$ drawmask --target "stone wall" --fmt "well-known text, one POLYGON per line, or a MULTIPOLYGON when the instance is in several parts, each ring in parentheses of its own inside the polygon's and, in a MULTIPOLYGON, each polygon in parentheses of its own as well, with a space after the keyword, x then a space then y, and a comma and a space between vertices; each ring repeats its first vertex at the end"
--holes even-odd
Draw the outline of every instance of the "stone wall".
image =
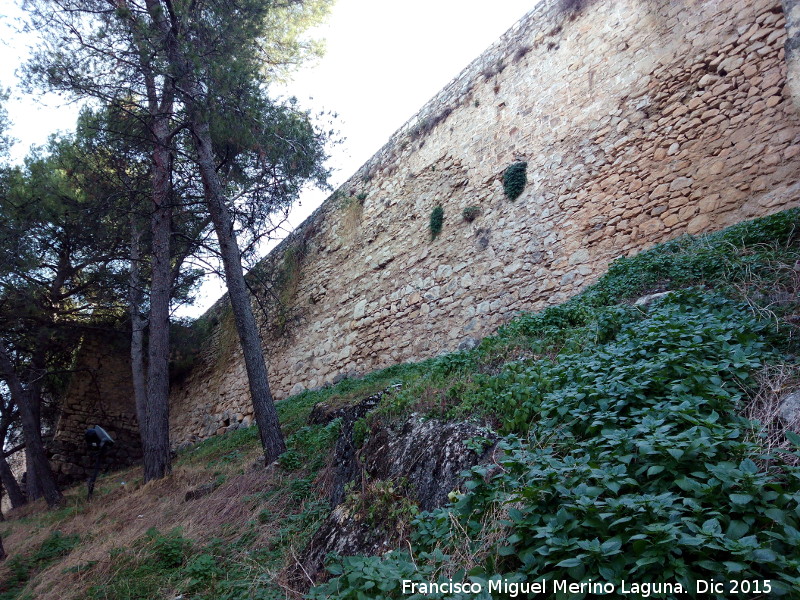
POLYGON ((106 456, 103 465, 118 468, 138 462, 142 456, 138 430, 129 356, 129 334, 104 332, 100 335, 88 334, 84 336, 56 428, 56 434, 48 447, 52 454, 51 462, 57 477, 62 483, 69 483, 86 477, 94 465, 95 457, 90 455, 84 440, 84 433, 90 426, 101 425, 116 442, 106 456))
MULTIPOLYGON (((780 0, 545 0, 439 93, 252 273, 272 384, 277 398, 400 362, 422 359, 472 344, 518 312, 560 302, 596 279, 613 259, 680 235, 704 232, 796 205, 800 158, 800 119, 786 93, 785 21, 780 0), (527 187, 513 203, 503 195, 502 174, 516 161, 527 161, 527 187), (429 215, 437 204, 444 208, 444 229, 434 241, 429 232, 429 215), (468 223, 461 211, 478 206, 478 218, 468 223)), ((172 443, 179 444, 250 423, 252 418, 245 374, 228 308, 221 301, 204 320, 211 333, 182 382, 172 386, 172 443)))

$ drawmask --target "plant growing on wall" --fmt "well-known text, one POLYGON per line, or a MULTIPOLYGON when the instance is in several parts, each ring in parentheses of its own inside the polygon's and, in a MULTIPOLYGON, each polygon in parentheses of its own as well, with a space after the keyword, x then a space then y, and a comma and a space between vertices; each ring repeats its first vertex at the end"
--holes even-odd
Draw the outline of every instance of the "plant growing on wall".
POLYGON ((443 207, 441 205, 437 205, 432 211, 431 213, 429 226, 431 234, 431 239, 434 240, 440 234, 443 225, 444 215, 443 207))
POLYGON ((466 206, 462 211, 462 216, 465 221, 470 222, 474 221, 481 212, 479 206, 466 206))
POLYGON ((508 199, 513 201, 521 195, 527 182, 526 174, 527 162, 521 161, 512 164, 506 168, 503 178, 503 185, 505 194, 508 199))

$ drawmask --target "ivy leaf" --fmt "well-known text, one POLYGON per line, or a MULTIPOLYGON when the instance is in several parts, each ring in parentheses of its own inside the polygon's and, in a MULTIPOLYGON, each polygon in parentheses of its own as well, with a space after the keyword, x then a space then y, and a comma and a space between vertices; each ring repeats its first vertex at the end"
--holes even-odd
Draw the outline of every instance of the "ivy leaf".
POLYGON ((556 565, 558 567, 568 568, 580 566, 582 562, 581 558, 574 557, 563 560, 556 565))
POLYGON ((753 501, 753 496, 749 494, 742 494, 732 493, 729 497, 734 504, 740 505, 744 505, 748 504, 753 501))

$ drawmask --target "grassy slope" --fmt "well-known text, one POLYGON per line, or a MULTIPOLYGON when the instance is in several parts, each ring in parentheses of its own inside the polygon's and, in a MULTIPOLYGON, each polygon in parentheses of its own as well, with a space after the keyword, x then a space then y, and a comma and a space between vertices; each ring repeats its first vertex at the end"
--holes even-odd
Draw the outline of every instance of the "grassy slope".
POLYGON ((800 211, 794 210, 704 237, 682 238, 615 264, 599 283, 564 305, 517 318, 475 349, 416 364, 401 365, 316 392, 307 392, 281 403, 280 412, 291 449, 274 469, 252 469, 259 453, 254 428, 216 437, 179 456, 172 478, 142 486, 137 468, 102 478, 95 501, 86 503, 81 489, 71 491, 66 508, 50 513, 20 511, 0 527, 10 558, 0 570, 0 600, 16 598, 172 598, 282 598, 288 590, 283 573, 325 514, 326 465, 338 425, 306 427, 305 418, 315 402, 348 403, 399 382, 404 386, 385 397, 377 411, 356 425, 358 437, 413 410, 444 418, 483 420, 504 435, 496 469, 478 469, 451 506, 413 519, 409 553, 331 563, 331 571, 341 575, 312 593, 317 597, 399 597, 400 576, 431 580, 440 577, 531 580, 539 577, 617 581, 622 577, 688 583, 701 576, 771 579, 788 586, 799 576, 800 480, 797 468, 784 464, 785 455, 764 453, 765 445, 790 447, 781 429, 772 419, 776 397, 798 384, 797 292, 800 287, 800 211), (626 302, 646 292, 691 287, 641 309, 626 302), (185 503, 185 491, 210 482, 220 484, 210 495, 185 503), (764 439, 742 413, 769 420, 764 439))

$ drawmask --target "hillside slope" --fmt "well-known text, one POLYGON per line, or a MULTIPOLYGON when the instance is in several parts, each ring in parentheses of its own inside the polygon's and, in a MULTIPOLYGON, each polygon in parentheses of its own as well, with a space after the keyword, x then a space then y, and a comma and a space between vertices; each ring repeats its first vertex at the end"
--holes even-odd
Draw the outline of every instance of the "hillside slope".
MULTIPOLYGON (((268 470, 257 468, 258 436, 253 427, 216 437, 178 455, 172 477, 142 486, 138 468, 102 477, 94 501, 86 502, 81 488, 70 491, 66 508, 48 514, 39 505, 16 511, 0 528, 9 558, 0 568, 0 600, 31 598, 147 599, 342 598, 450 598, 527 596, 579 598, 601 593, 663 598, 723 596, 717 589, 704 593, 703 581, 723 582, 727 596, 736 597, 728 581, 747 581, 746 597, 800 597, 800 438, 787 428, 800 410, 790 402, 800 388, 800 302, 800 208, 700 237, 684 237, 615 263, 598 283, 564 304, 516 318, 474 349, 389 369, 285 400, 279 407, 290 450, 268 470), (446 423, 465 422, 475 432, 464 446, 480 458, 448 500, 420 511, 422 481, 392 474, 369 457, 373 441, 412 422, 444 428, 446 423), (328 557, 328 576, 308 573, 308 545, 317 533, 355 525, 368 533, 370 547, 396 548, 382 556, 328 557), (341 435, 345 433, 360 467, 342 482, 341 435), (342 502, 332 512, 329 496, 339 485, 342 502), (334 418, 307 421, 314 406, 334 418), (370 410, 346 412, 371 395, 370 410), (472 584, 464 593, 452 584, 472 584)), ((422 446, 408 452, 433 453, 437 448, 422 446)))

